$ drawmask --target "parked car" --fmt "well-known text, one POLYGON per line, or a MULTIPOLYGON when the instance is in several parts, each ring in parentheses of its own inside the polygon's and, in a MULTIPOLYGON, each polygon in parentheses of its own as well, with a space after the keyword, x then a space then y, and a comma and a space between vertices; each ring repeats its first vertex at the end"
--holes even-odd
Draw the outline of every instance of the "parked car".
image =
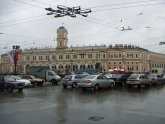
POLYGON ((82 78, 86 76, 87 75, 79 74, 75 74, 71 75, 66 75, 61 81, 62 86, 65 88, 67 88, 67 86, 72 86, 72 88, 76 88, 77 86, 77 85, 82 78))
POLYGON ((150 87, 151 86, 151 82, 148 78, 146 74, 132 74, 127 80, 127 86, 130 87, 134 86, 137 87, 148 87, 146 86, 150 87))
POLYGON ((133 74, 133 72, 123 72, 121 73, 113 73, 105 74, 105 76, 109 79, 111 79, 115 81, 115 85, 118 86, 122 86, 126 85, 126 84, 128 77, 130 77, 131 74, 133 74))
POLYGON ((158 85, 159 84, 163 84, 163 79, 161 75, 157 74, 149 74, 148 77, 151 82, 151 84, 153 84, 154 86, 154 84, 158 85))
POLYGON ((122 74, 117 80, 119 86, 121 86, 124 85, 122 86, 126 85, 127 79, 134 73, 132 72, 126 72, 122 74))
POLYGON ((45 81, 46 80, 39 78, 34 77, 36 76, 30 75, 22 75, 22 79, 26 79, 30 81, 32 85, 42 86, 45 81))
POLYGON ((0 76, 0 91, 2 92, 4 89, 4 83, 5 85, 4 77, 2 76, 0 76))
POLYGON ((165 84, 165 75, 161 78, 163 79, 163 83, 165 84))
POLYGON ((25 87, 30 87, 31 86, 31 82, 29 80, 25 79, 23 79, 19 76, 12 75, 13 78, 18 82, 24 82, 25 83, 25 87))
POLYGON ((7 76, 9 75, 5 76, 0 76, 0 82, 1 86, 0 84, 1 88, 0 89, 4 90, 5 89, 9 90, 7 91, 10 92, 11 92, 16 89, 19 91, 22 91, 25 86, 25 83, 20 81, 18 81, 14 78, 11 76, 7 76))
POLYGON ((78 87, 85 89, 88 88, 94 88, 94 90, 99 90, 101 88, 105 87, 114 88, 115 84, 116 83, 112 80, 107 78, 106 76, 102 75, 89 75, 83 78, 82 79, 78 84, 78 87))
POLYGON ((121 83, 119 79, 123 76, 123 74, 119 74, 117 73, 115 74, 111 74, 111 78, 110 75, 104 75, 109 79, 111 79, 115 81, 115 85, 117 86, 122 85, 122 81, 121 83))

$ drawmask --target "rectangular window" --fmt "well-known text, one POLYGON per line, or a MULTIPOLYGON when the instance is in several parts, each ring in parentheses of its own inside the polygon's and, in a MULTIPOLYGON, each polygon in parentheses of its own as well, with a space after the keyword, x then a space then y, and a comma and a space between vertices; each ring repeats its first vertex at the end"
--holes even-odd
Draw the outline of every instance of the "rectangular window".
POLYGON ((77 55, 73 55, 73 59, 77 59, 77 55))
POLYGON ((103 54, 103 58, 105 58, 105 54, 103 54))
POLYGON ((83 59, 84 59, 86 54, 80 54, 80 58, 83 59))
POLYGON ((59 59, 63 59, 63 55, 59 55, 59 59))
POLYGON ((92 58, 92 54, 88 54, 88 58, 92 58))
POLYGON ((52 60, 56 60, 56 56, 54 55, 52 55, 52 60))
POLYGON ((36 56, 33 56, 33 60, 36 60, 36 56))
POLYGON ((66 55, 66 59, 70 59, 70 55, 66 55))
POLYGON ((43 57, 41 56, 39 56, 39 60, 43 60, 43 57))
POLYGON ((114 58, 118 58, 118 55, 116 54, 114 54, 114 58))
POLYGON ((26 56, 26 60, 29 61, 30 60, 30 56, 26 56))
POLYGON ((50 60, 48 55, 47 57, 46 55, 45 59, 48 60, 50 60))
POLYGON ((111 56, 112 55, 108 54, 108 58, 111 58, 111 56))
POLYGON ((138 54, 136 54, 136 58, 138 58, 138 54))

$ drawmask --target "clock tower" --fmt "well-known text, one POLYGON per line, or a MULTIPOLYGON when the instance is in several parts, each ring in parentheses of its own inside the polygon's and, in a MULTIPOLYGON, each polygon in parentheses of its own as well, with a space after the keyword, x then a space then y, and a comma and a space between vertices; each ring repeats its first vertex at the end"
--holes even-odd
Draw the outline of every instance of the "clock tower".
POLYGON ((68 36, 67 38, 68 32, 65 27, 62 26, 58 28, 57 31, 57 49, 61 49, 68 48, 68 36))

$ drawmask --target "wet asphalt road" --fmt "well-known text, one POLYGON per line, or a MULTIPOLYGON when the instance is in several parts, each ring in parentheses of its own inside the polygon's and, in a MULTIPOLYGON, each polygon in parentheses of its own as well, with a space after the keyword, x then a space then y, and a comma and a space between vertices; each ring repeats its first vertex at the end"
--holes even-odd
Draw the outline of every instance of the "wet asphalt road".
POLYGON ((21 93, 15 92, 11 94, 6 92, 0 92, 0 124, 99 124, 97 123, 104 124, 165 124, 165 86, 153 87, 149 89, 129 89, 123 88, 111 89, 107 89, 101 90, 97 92, 89 90, 85 91, 78 89, 64 89, 59 86, 50 86, 48 87, 42 87, 30 88, 26 89, 21 93))

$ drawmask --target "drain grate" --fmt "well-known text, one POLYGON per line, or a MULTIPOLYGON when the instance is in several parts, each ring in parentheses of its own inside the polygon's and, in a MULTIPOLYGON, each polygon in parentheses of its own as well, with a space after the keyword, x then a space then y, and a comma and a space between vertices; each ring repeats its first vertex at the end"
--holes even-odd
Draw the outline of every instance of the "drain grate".
POLYGON ((94 116, 90 117, 89 116, 88 120, 96 121, 100 121, 104 119, 104 117, 94 116))

